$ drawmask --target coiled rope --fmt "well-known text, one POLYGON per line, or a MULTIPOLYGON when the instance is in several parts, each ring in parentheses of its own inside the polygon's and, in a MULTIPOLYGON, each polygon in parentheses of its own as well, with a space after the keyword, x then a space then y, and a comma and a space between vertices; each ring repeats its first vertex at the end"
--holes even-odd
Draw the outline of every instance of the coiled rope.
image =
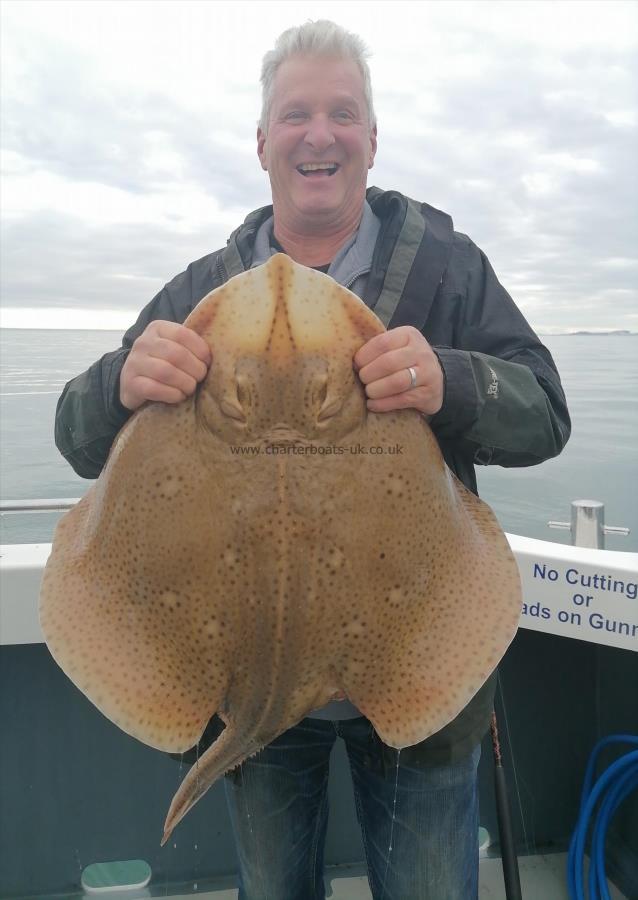
POLYGON ((598 778, 594 785, 594 775, 599 752, 609 744, 624 743, 638 747, 638 735, 609 735, 598 742, 591 753, 584 779, 579 815, 570 843, 567 866, 567 875, 570 900, 610 900, 606 877, 604 852, 606 836, 609 824, 616 810, 632 791, 638 788, 638 749, 627 752, 608 767, 598 778), (586 842, 591 819, 591 845, 587 896, 585 892, 584 860, 586 842))

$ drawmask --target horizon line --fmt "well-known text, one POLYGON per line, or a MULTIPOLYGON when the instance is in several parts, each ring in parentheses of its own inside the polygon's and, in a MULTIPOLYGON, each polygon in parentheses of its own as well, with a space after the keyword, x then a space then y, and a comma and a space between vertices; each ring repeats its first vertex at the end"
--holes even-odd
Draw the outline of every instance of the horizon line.
MULTIPOLYGON (((594 336, 598 335, 603 336, 620 333, 630 336, 637 336, 638 332, 627 328, 602 328, 598 327, 582 328, 577 330, 567 331, 549 331, 535 330, 537 336, 545 337, 560 336, 580 336, 589 335, 594 336)), ((12 325, 8 326, 0 325, 0 331, 18 330, 23 331, 57 331, 108 332, 123 333, 129 328, 118 328, 71 326, 60 326, 56 325, 44 326, 25 325, 19 326, 12 325)))

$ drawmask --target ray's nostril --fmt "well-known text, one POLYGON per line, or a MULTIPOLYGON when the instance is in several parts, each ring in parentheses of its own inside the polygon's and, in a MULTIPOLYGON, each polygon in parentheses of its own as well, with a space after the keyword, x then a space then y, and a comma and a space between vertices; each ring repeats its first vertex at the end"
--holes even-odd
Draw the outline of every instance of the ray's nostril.
POLYGON ((235 383, 235 388, 234 397, 232 387, 222 400, 220 404, 221 411, 227 416, 240 423, 245 424, 247 420, 247 411, 250 407, 251 403, 251 399, 250 392, 246 384, 245 379, 237 377, 235 383))
POLYGON ((340 396, 333 396, 327 395, 319 411, 317 418, 318 422, 323 422, 332 417, 340 410, 343 404, 343 398, 340 396))
POLYGON ((246 422, 246 417, 244 411, 238 403, 231 400, 223 399, 220 404, 221 411, 227 416, 239 422, 244 423, 246 422))
POLYGON ((323 374, 318 380, 314 387, 314 397, 313 397, 315 408, 319 407, 321 409, 325 403, 328 392, 328 382, 327 375, 323 374))
POLYGON ((329 384, 330 381, 328 372, 323 372, 316 375, 312 389, 313 409, 317 411, 317 422, 324 422, 336 414, 341 408, 343 404, 343 397, 334 393, 329 384))

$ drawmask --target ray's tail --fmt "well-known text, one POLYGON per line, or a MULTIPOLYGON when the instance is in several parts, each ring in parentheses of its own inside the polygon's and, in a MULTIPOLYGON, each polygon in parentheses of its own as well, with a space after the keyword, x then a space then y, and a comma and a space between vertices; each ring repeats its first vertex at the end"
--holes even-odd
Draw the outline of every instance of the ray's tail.
POLYGON ((176 826, 219 777, 257 752, 263 745, 239 731, 230 723, 215 741, 191 768, 173 797, 165 822, 161 846, 165 844, 176 826))

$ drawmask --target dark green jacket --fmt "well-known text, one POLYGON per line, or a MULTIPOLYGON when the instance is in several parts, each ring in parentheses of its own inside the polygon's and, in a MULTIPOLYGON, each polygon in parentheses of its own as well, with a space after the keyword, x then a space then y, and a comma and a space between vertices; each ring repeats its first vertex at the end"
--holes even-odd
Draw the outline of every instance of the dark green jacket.
MULTIPOLYGON (((397 192, 369 188, 366 198, 382 223, 363 297, 387 326, 412 325, 419 329, 438 354, 446 378, 443 408, 430 422, 448 465, 470 490, 476 492, 475 465, 529 466, 559 454, 570 434, 570 422, 561 383, 552 359, 496 277, 485 255, 467 236, 453 231, 451 218, 430 206, 412 201, 397 192)), ((55 433, 57 446, 79 475, 93 479, 101 473, 114 438, 130 414, 119 402, 119 375, 131 345, 153 319, 183 322, 195 305, 212 289, 250 266, 253 242, 258 227, 273 211, 268 207, 251 213, 223 250, 216 251, 195 262, 163 288, 124 336, 121 348, 108 354, 66 385, 57 407, 55 433)), ((401 760, 415 765, 450 761, 468 752, 488 730, 495 681, 493 676, 453 722, 421 744, 403 751, 401 760)))

